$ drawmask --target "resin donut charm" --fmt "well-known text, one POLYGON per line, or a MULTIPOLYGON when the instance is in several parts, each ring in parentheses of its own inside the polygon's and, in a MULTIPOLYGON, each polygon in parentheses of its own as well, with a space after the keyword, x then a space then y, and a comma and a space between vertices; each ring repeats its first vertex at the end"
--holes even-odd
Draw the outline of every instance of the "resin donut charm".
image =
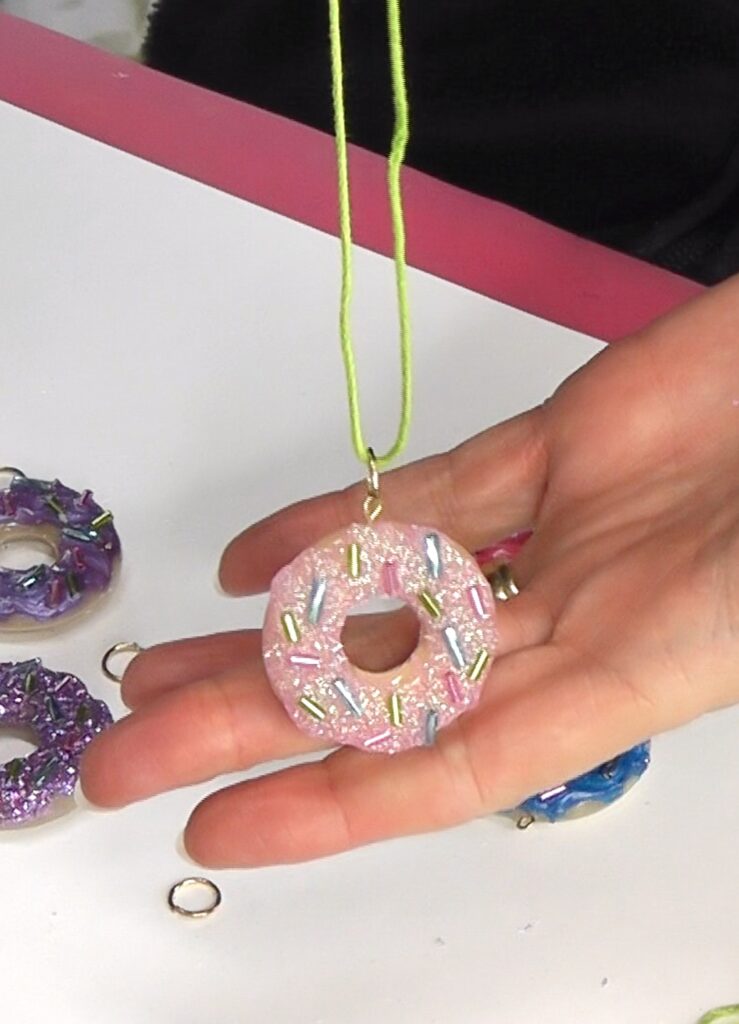
POLYGON ((369 751, 392 753, 434 741, 437 731, 477 703, 497 642, 494 603, 490 589, 474 558, 442 533, 426 527, 387 522, 351 525, 303 552, 274 577, 263 633, 263 647, 266 670, 272 686, 292 719, 302 730, 331 744, 355 746, 369 751), (418 647, 404 664, 385 672, 369 672, 351 664, 340 639, 346 618, 353 608, 374 598, 395 598, 417 611, 420 627, 418 647))
POLYGON ((40 564, 24 569, 0 568, 0 631, 13 631, 34 629, 86 609, 110 586, 120 554, 120 543, 111 514, 95 502, 90 491, 77 492, 56 481, 51 482, 29 479, 18 471, 5 469, 13 474, 10 484, 0 491, 0 547, 21 540, 46 547, 55 561, 50 565, 40 564))
POLYGON ((552 823, 587 816, 603 809, 623 797, 645 772, 650 764, 650 742, 645 742, 590 771, 574 779, 529 798, 511 813, 520 829, 525 829, 535 822, 544 821, 552 823))
POLYGON ((94 736, 112 724, 112 716, 105 703, 92 697, 79 679, 68 673, 54 672, 44 668, 38 658, 24 663, 0 663, 0 726, 28 729, 39 747, 27 756, 16 758, 0 766, 0 829, 28 824, 56 813, 73 794, 77 780, 82 753, 94 736))

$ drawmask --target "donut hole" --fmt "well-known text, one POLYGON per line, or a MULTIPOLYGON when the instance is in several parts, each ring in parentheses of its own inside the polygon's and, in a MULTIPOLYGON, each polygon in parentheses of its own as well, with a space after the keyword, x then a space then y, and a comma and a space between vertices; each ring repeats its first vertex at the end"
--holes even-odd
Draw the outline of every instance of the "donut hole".
POLYGON ((420 635, 420 623, 417 615, 411 607, 403 602, 387 598, 377 598, 358 604, 351 609, 344 624, 341 635, 341 641, 349 661, 357 668, 372 672, 381 672, 396 668, 406 662, 418 646, 420 635))
POLYGON ((26 726, 0 726, 0 764, 5 764, 17 758, 25 758, 38 748, 38 740, 33 730, 26 726))
POLYGON ((8 524, 0 528, 0 567, 13 570, 26 570, 37 566, 54 564, 58 557, 58 531, 51 527, 31 527, 18 524, 8 524))

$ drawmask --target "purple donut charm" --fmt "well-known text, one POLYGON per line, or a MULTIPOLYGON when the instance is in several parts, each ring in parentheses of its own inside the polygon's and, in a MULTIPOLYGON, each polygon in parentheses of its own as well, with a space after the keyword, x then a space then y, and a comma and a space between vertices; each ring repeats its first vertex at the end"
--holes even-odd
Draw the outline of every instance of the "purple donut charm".
POLYGON ((86 609, 109 588, 120 556, 120 541, 112 522, 113 516, 94 501, 90 490, 79 493, 56 481, 46 482, 27 478, 17 470, 5 469, 13 474, 11 481, 0 493, 0 548, 22 540, 46 547, 54 558, 53 565, 37 564, 24 569, 0 567, 0 631, 18 631, 38 628, 86 609))
POLYGON ((92 697, 82 682, 73 675, 51 671, 43 667, 39 658, 21 663, 0 663, 0 727, 28 729, 38 743, 38 748, 25 757, 18 757, 0 766, 0 829, 23 825, 51 815, 58 809, 58 801, 72 796, 77 781, 82 753, 93 737, 112 723, 112 716, 106 704, 92 697))

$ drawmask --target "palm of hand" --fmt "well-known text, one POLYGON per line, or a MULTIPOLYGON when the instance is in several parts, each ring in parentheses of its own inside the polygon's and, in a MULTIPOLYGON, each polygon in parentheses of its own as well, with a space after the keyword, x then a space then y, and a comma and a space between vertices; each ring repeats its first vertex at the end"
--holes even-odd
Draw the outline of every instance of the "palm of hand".
MULTIPOLYGON (((739 329, 739 285, 730 283, 593 359, 542 407, 477 437, 452 453, 388 475, 384 495, 394 517, 435 523, 472 549, 533 522, 536 531, 515 565, 524 592, 500 610, 501 646, 480 706, 442 733, 435 747, 387 758, 344 749, 314 763, 290 768, 221 790, 195 808, 185 838, 192 855, 212 865, 255 864, 307 859, 392 835, 444 827, 503 807, 589 768, 659 731, 739 698, 733 666, 739 654, 739 329)), ((124 681, 124 695, 135 712, 92 745, 83 767, 83 785, 93 801, 116 806, 160 791, 313 748, 295 729, 267 687, 259 653, 259 634, 252 632, 169 644, 136 658, 124 681)), ((239 594, 263 590, 276 569, 322 535, 352 519, 362 500, 353 489, 288 508, 236 538, 223 558, 222 577, 227 588, 239 594)))

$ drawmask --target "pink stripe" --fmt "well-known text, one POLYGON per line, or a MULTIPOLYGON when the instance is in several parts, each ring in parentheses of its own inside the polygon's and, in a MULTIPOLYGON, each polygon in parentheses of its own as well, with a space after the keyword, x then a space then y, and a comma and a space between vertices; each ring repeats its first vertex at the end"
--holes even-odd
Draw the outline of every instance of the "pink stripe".
POLYGON ((394 560, 383 563, 382 574, 382 580, 383 588, 388 596, 397 596, 399 589, 399 584, 397 564, 394 560))
MULTIPOLYGON (((337 233, 333 142, 328 136, 77 42, 8 15, 0 15, 0 98, 111 145, 322 230, 337 233)), ((610 341, 634 330, 701 291, 699 285, 575 237, 517 211, 447 185, 409 169, 404 176, 410 262, 423 270, 547 319, 610 341)), ((385 163, 380 157, 354 148, 351 159, 355 207, 355 238, 360 245, 384 254, 392 253, 385 184, 385 163)))
POLYGON ((458 678, 453 672, 447 672, 445 676, 448 691, 453 701, 457 704, 461 702, 463 697, 458 678))

